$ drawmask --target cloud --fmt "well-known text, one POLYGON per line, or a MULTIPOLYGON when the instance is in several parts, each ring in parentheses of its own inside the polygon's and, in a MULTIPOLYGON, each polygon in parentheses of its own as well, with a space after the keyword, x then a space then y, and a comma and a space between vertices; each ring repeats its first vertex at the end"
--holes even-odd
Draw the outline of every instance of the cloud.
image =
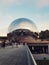
POLYGON ((40 7, 42 7, 49 6, 49 0, 35 0, 34 2, 35 6, 40 7))
POLYGON ((27 4, 29 3, 33 5, 34 6, 38 7, 42 7, 49 6, 49 0, 0 0, 0 4, 5 5, 11 5, 15 4, 18 5, 26 3, 24 4, 28 3, 27 4))
POLYGON ((3 14, 1 11, 0 13, 0 36, 7 36, 8 31, 8 27, 9 27, 11 21, 12 23, 13 19, 12 15, 8 14, 3 14))
POLYGON ((49 30, 49 22, 48 24, 49 20, 45 20, 47 21, 42 21, 40 25, 40 22, 38 26, 39 26, 39 29, 38 27, 39 31, 44 30, 49 30))
POLYGON ((34 14, 33 18, 35 22, 39 32, 42 30, 44 30, 48 29, 49 31, 49 13, 41 14, 37 14, 39 13, 35 14, 34 14))
POLYGON ((28 1, 29 4, 34 6, 37 7, 41 8, 42 7, 49 6, 49 0, 27 0, 26 3, 28 1))
POLYGON ((49 31, 49 13, 46 13, 42 15, 37 13, 38 14, 33 14, 33 16, 32 16, 36 25, 39 32, 42 30, 44 30, 48 29, 49 31))
POLYGON ((49 0, 25 0, 25 4, 27 2, 31 5, 41 8, 42 7, 49 6, 49 0))
POLYGON ((14 20, 14 16, 12 16, 12 15, 8 13, 6 14, 7 13, 4 14, 3 12, 3 15, 1 11, 0 14, 1 12, 0 17, 0 29, 3 28, 5 28, 3 27, 7 25, 8 27, 11 21, 12 22, 14 20))
POLYGON ((6 26, 1 29, 0 30, 0 36, 7 36, 7 34, 8 30, 7 32, 8 27, 6 26))
POLYGON ((5 5, 10 5, 17 4, 17 5, 21 4, 24 0, 0 0, 0 4, 5 5))

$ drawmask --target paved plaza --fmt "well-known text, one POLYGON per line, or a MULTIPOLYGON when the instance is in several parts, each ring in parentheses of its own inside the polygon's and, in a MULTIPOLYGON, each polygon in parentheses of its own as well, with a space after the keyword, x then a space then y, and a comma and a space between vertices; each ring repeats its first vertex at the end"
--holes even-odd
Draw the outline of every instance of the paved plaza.
POLYGON ((0 65, 28 65, 27 60, 27 55, 26 51, 25 46, 21 45, 20 46, 19 45, 17 49, 16 47, 12 48, 11 46, 4 48, 6 49, 2 48, 0 50, 0 65))

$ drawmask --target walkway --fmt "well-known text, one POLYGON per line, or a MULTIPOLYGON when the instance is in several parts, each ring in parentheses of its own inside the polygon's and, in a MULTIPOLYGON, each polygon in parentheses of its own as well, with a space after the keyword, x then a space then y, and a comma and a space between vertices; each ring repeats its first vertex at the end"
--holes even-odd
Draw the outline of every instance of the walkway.
POLYGON ((0 49, 0 65, 28 65, 27 60, 27 56, 25 46, 21 45, 17 48, 7 47, 5 49, 1 48, 3 49, 0 49))

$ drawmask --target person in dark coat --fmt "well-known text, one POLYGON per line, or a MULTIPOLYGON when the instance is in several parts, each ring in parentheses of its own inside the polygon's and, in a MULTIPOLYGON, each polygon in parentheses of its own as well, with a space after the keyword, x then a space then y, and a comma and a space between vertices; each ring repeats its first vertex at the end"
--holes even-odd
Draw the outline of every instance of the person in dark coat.
POLYGON ((5 41, 2 42, 2 47, 5 48, 5 41))

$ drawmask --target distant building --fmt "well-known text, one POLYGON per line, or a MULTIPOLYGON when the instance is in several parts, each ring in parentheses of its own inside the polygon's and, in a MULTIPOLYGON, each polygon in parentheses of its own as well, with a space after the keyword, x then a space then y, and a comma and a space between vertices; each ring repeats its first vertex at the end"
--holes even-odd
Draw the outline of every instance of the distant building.
POLYGON ((4 37, 0 36, 0 41, 8 40, 7 39, 7 37, 4 37))
POLYGON ((7 37, 8 36, 4 37, 0 36, 0 44, 4 43, 3 42, 4 40, 7 45, 9 44, 9 41, 7 37))

